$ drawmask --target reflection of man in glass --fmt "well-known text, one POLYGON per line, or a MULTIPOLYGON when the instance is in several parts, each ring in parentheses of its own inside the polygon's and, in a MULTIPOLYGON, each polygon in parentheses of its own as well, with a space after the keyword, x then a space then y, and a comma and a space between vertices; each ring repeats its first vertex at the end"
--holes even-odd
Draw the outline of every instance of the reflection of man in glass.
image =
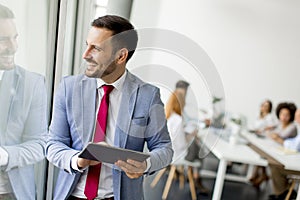
POLYGON ((13 13, 6 7, 0 5, 0 199, 35 199, 34 164, 44 158, 44 148, 45 142, 42 136, 47 133, 46 102, 46 91, 43 77, 39 75, 29 72, 20 67, 15 65, 14 58, 17 48, 17 43, 16 39, 18 35, 15 26, 13 13))

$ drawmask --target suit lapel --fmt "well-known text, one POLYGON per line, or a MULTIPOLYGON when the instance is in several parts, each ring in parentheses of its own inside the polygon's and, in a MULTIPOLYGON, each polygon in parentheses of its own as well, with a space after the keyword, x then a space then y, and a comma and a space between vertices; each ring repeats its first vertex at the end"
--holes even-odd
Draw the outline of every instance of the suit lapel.
POLYGON ((137 96, 138 86, 139 86, 134 76, 129 72, 127 72, 127 75, 124 84, 122 94, 122 98, 120 106, 120 108, 116 125, 116 129, 115 136, 114 145, 123 148, 125 148, 127 139, 129 132, 131 121, 132 118, 137 96))
MULTIPOLYGON (((11 111, 11 107, 17 93, 17 89, 19 85, 20 74, 16 69, 14 70, 6 71, 3 75, 0 93, 0 109, 1 113, 0 122, 0 131, 1 133, 5 133, 6 131, 7 125, 11 111)), ((4 140, 5 135, 1 134, 1 144, 4 140)))
POLYGON ((96 88, 97 86, 96 81, 97 80, 89 78, 80 76, 77 78, 83 78, 80 80, 76 81, 75 85, 79 88, 74 87, 74 93, 72 99, 73 108, 75 124, 84 146, 90 141, 93 134, 94 125, 95 119, 95 112, 96 88))

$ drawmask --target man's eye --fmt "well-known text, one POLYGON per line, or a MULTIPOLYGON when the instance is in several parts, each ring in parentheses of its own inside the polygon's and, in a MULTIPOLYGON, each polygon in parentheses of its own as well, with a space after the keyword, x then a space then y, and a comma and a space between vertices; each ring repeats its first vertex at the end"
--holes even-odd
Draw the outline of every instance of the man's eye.
POLYGON ((89 49, 98 51, 102 51, 102 48, 99 47, 94 45, 89 45, 86 41, 85 44, 89 49))
POLYGON ((94 49, 98 51, 102 51, 102 49, 100 47, 94 46, 94 49))

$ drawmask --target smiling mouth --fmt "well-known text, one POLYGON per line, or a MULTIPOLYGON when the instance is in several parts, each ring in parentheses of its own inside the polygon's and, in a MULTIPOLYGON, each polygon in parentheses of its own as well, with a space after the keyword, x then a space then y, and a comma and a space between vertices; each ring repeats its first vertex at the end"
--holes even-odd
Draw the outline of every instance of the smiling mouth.
POLYGON ((95 68, 97 65, 98 64, 91 63, 87 63, 87 65, 86 69, 90 70, 95 68))
POLYGON ((85 61, 86 65, 91 66, 96 66, 97 64, 94 60, 90 59, 86 59, 85 61))
POLYGON ((14 56, 13 55, 9 55, 1 56, 0 54, 0 63, 5 64, 3 63, 9 64, 13 64, 14 62, 14 56))

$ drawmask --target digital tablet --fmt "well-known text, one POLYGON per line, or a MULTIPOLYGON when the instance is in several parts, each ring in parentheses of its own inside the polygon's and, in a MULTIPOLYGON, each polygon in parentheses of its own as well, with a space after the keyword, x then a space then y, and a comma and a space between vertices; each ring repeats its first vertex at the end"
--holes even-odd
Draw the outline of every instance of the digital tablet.
POLYGON ((86 147, 79 155, 80 158, 83 158, 107 163, 114 164, 116 161, 121 160, 125 161, 129 159, 135 160, 141 162, 145 161, 150 155, 146 153, 135 151, 117 147, 111 146, 105 143, 89 143, 86 147))

